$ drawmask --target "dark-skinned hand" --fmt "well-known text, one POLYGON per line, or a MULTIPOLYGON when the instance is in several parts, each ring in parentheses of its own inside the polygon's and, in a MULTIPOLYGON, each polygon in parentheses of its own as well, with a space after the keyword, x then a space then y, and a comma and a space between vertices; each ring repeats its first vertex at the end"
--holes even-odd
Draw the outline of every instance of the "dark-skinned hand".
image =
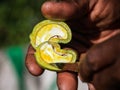
MULTIPOLYGON (((72 41, 66 46, 64 47, 69 47, 74 49, 77 50, 79 55, 80 59, 79 73, 78 74, 83 82, 87 82, 90 90, 120 90, 120 38, 120 0, 62 0, 57 1, 53 0, 55 1, 47 1, 42 5, 41 10, 41 11, 46 18, 51 19, 61 20, 65 20, 66 22, 70 27, 72 31, 73 37, 72 36, 72 41), (85 54, 84 58, 81 59, 81 56, 84 52, 85 54)), ((77 83, 78 85, 77 78, 77 74, 72 72, 59 72, 57 76, 57 83, 59 90, 77 90, 77 83)), ((26 65, 30 73, 36 76, 38 76, 42 74, 44 70, 36 63, 34 56, 34 50, 30 44, 26 58, 26 65)))

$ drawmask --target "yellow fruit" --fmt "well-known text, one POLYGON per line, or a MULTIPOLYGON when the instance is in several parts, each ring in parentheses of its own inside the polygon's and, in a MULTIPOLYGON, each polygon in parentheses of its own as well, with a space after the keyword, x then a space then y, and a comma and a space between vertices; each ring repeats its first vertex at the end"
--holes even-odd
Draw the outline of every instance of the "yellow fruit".
POLYGON ((71 41, 72 36, 71 31, 67 24, 63 22, 47 20, 46 20, 44 21, 43 21, 39 23, 34 27, 33 31, 30 35, 30 38, 32 46, 34 47, 36 51, 35 54, 36 59, 39 65, 46 69, 57 71, 62 70, 62 67, 59 67, 60 64, 69 63, 74 63, 76 60, 77 55, 75 51, 71 49, 61 49, 59 43, 67 44, 67 43, 71 41))

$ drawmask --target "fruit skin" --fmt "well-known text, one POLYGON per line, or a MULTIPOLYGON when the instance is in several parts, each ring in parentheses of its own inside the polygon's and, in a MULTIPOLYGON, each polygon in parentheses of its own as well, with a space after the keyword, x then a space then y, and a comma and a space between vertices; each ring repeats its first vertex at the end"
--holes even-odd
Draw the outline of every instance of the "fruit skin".
MULTIPOLYGON (((40 48, 44 43, 48 42, 52 43, 56 43, 57 46, 53 47, 56 48, 58 46, 60 51, 66 52, 67 54, 71 54, 72 56, 72 61, 68 63, 74 63, 76 60, 77 55, 75 51, 71 49, 61 49, 59 44, 57 43, 61 43, 66 44, 71 41, 72 36, 71 31, 67 24, 66 24, 63 22, 57 21, 45 20, 39 23, 34 27, 33 31, 30 35, 31 44, 36 51, 35 54, 36 60, 39 65, 44 68, 49 70, 56 71, 61 71, 62 69, 62 65, 63 67, 65 62, 62 62, 62 64, 60 63, 48 63, 44 60, 41 58, 40 49, 40 48), (64 29, 67 36, 66 38, 63 37, 59 37, 59 33, 57 37, 53 38, 55 36, 52 36, 48 38, 46 39, 48 40, 45 40, 41 41, 42 35, 38 36, 38 33, 41 32, 42 28, 43 28, 48 25, 52 25, 53 24, 57 25, 63 28, 64 29), (40 37, 41 37, 39 41, 35 38, 40 37)), ((46 37, 47 36, 46 32, 45 34, 43 33, 44 36, 46 33, 46 37)), ((50 32, 49 30, 48 32, 50 32)), ((43 31, 44 33, 44 30, 43 31)))

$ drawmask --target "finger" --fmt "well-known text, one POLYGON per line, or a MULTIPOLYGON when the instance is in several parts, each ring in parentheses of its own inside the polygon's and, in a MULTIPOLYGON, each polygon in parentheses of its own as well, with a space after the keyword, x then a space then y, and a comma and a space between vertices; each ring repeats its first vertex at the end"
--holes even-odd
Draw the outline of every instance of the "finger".
POLYGON ((96 90, 94 86, 92 85, 94 84, 88 83, 88 86, 89 90, 96 90))
POLYGON ((97 0, 96 6, 95 4, 94 7, 90 15, 90 17, 92 21, 98 23, 96 25, 99 27, 106 27, 106 25, 114 24, 112 23, 114 22, 120 18, 120 6, 118 2, 120 1, 118 0, 97 0))
POLYGON ((59 72, 57 78, 57 83, 59 90, 77 90, 78 85, 77 87, 78 82, 77 79, 77 74, 76 73, 66 72, 59 72))
POLYGON ((35 51, 31 45, 30 45, 28 49, 27 56, 26 54, 26 59, 25 63, 28 70, 32 75, 37 76, 41 75, 42 74, 44 70, 38 65, 35 59, 34 54, 35 51))
POLYGON ((114 64, 115 61, 116 63, 116 59, 117 59, 119 55, 118 54, 120 51, 119 43, 118 43, 120 40, 120 34, 119 34, 115 36, 102 43, 96 45, 91 48, 87 53, 85 58, 83 58, 85 59, 81 61, 80 66, 80 76, 82 77, 83 81, 89 82, 92 81, 93 77, 93 73, 94 74, 99 71, 104 69, 114 64))
POLYGON ((74 1, 70 0, 70 1, 65 0, 67 1, 63 0, 65 1, 58 1, 60 2, 52 1, 48 1, 43 4, 41 10, 43 14, 46 18, 53 19, 61 19, 65 20, 63 19, 73 18, 73 17, 77 15, 74 15, 78 13, 78 8, 79 10, 78 4, 74 1))

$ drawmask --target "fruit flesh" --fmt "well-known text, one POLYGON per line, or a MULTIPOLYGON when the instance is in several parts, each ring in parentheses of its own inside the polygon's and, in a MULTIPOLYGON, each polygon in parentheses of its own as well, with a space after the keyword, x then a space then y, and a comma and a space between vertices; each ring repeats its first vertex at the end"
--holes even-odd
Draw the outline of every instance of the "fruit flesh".
POLYGON ((71 39, 71 31, 69 27, 67 26, 68 25, 62 22, 54 21, 46 20, 44 21, 39 23, 34 27, 33 31, 30 35, 30 38, 32 46, 35 48, 42 43, 46 41, 50 41, 49 40, 53 42, 64 43, 68 43, 71 39))
POLYGON ((58 71, 63 69, 61 68, 60 68, 56 65, 59 63, 74 63, 76 60, 76 52, 75 52, 71 49, 61 49, 59 43, 67 44, 71 40, 72 36, 70 28, 63 22, 53 21, 47 20, 42 22, 41 22, 35 26, 35 29, 34 27, 33 31, 30 36, 32 46, 34 47, 36 51, 35 56, 37 61, 39 65, 46 69, 52 70, 54 71, 58 71))
POLYGON ((72 62, 72 54, 67 52, 66 50, 61 50, 58 44, 56 43, 55 42, 53 46, 51 43, 45 42, 47 43, 44 43, 40 48, 39 46, 41 58, 47 63, 68 63, 72 62), (54 47, 56 48, 53 48, 54 47))

